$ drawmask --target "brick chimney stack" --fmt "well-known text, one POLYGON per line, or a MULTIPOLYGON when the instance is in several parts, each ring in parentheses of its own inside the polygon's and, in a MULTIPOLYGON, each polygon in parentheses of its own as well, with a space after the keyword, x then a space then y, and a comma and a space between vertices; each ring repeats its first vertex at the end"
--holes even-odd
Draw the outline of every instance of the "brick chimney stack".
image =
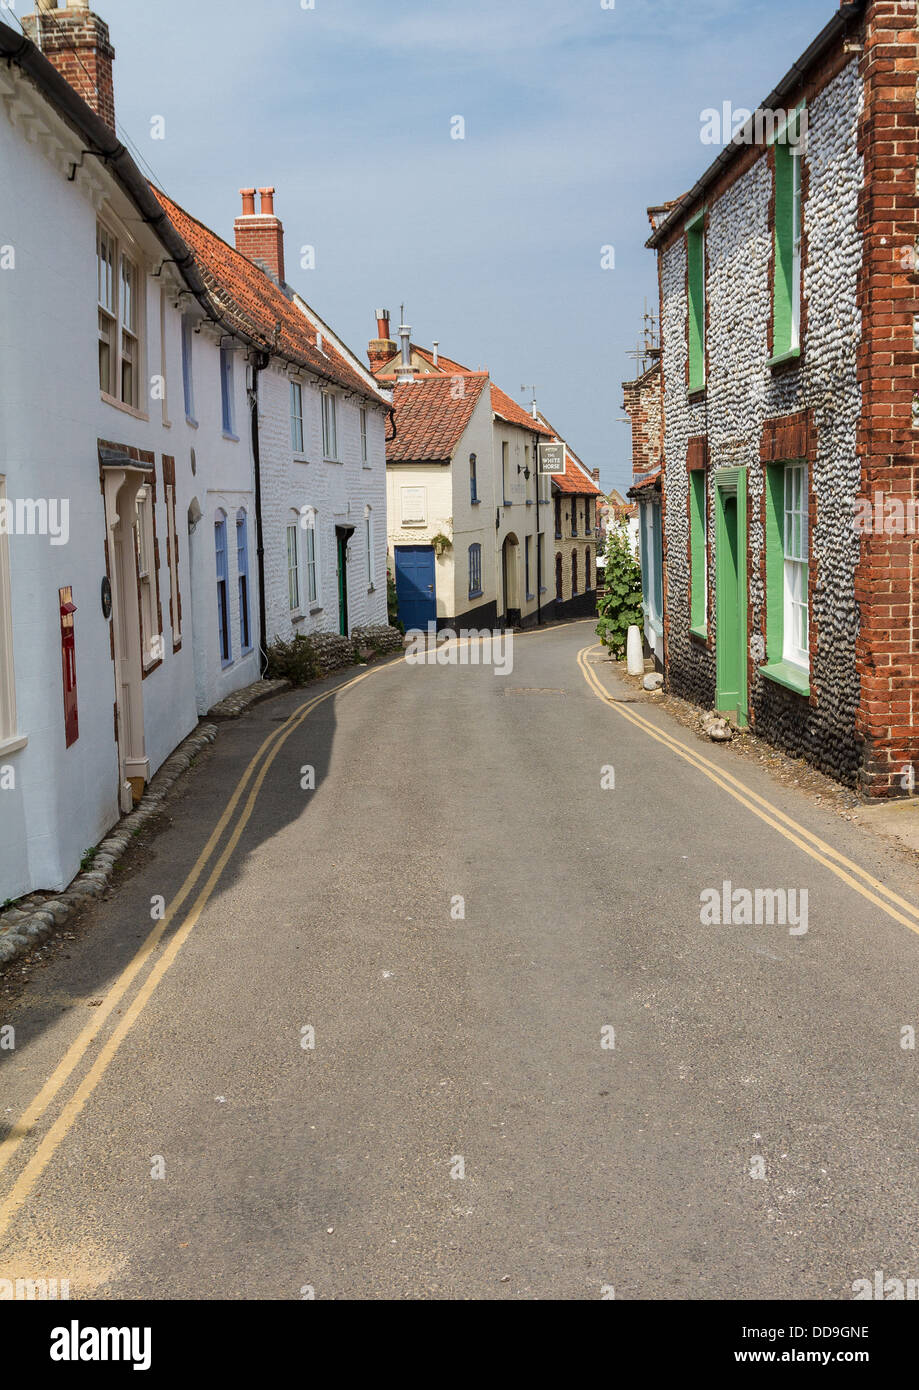
POLYGON ((239 190, 243 200, 242 214, 235 220, 234 227, 236 250, 268 273, 279 284, 285 283, 284 246, 284 228, 274 210, 275 190, 272 186, 258 189, 261 202, 259 214, 255 212, 255 188, 246 188, 239 190))
POLYGON ((113 63, 115 52, 111 44, 108 25, 89 9, 89 0, 62 0, 60 7, 57 0, 36 0, 36 13, 22 17, 22 26, 26 35, 114 133, 115 129, 115 110, 113 80, 113 63))
POLYGON ((375 371, 394 357, 398 350, 398 345, 391 337, 390 314, 387 309, 377 309, 376 313, 378 333, 378 338, 369 342, 368 354, 371 370, 375 371))

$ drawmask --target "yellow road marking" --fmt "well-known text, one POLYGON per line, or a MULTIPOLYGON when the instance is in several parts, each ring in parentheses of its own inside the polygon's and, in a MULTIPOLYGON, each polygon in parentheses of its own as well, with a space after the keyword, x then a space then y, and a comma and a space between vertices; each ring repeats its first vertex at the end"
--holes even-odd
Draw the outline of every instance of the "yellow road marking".
POLYGON ((107 1068, 128 1031, 197 922, 252 813, 259 790, 282 745, 318 705, 396 663, 390 663, 372 669, 298 707, 285 722, 262 743, 237 784, 233 796, 171 906, 109 990, 91 1022, 81 1032, 37 1096, 15 1124, 11 1136, 0 1144, 0 1172, 5 1168, 64 1085, 109 1016, 159 944, 167 928, 198 881, 261 758, 270 750, 256 779, 238 823, 193 906, 91 1068, 0 1207, 0 1237, 4 1232, 107 1068))
MULTIPOLYGON (((298 707, 285 722, 263 741, 240 778, 226 808, 169 908, 104 996, 103 1002, 69 1048, 55 1070, 0 1144, 0 1174, 5 1169, 61 1091, 114 1010, 148 962, 206 868, 260 763, 264 759, 238 823, 186 918, 179 927, 79 1086, 64 1107, 0 1206, 0 1238, 4 1234, 104 1074, 120 1046, 197 923, 253 811, 257 795, 282 745, 318 705, 401 661, 393 661, 367 671, 298 707)), ((541 636, 554 629, 538 629, 513 636, 541 636)))
POLYGON ((919 909, 880 882, 877 878, 843 855, 730 774, 636 713, 633 708, 616 702, 585 662, 587 654, 597 648, 595 644, 580 651, 577 660, 586 681, 595 694, 620 715, 686 761, 811 857, 822 864, 865 898, 881 908, 892 918, 919 935, 919 909), (887 902, 877 894, 885 895, 887 902))

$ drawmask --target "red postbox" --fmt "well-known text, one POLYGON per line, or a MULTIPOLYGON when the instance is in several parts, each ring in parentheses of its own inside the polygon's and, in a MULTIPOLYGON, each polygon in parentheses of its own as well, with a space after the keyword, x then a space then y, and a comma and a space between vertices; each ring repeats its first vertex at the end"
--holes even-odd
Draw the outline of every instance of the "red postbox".
POLYGON ((72 587, 59 589, 63 688, 66 746, 70 747, 79 738, 79 731, 75 651, 75 630, 74 615, 78 609, 72 600, 72 587))

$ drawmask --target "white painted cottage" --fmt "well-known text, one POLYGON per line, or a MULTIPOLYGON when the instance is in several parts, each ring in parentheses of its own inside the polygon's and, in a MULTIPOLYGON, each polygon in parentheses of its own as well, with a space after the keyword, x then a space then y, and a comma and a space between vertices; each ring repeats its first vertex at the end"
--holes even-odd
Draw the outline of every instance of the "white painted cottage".
POLYGON ((113 53, 106 24, 77 0, 60 9, 46 0, 18 29, 0 23, 0 184, 9 191, 0 214, 0 903, 39 888, 59 889, 73 879, 85 850, 99 841, 204 713, 227 694, 259 679, 265 646, 275 635, 385 621, 385 427, 390 404, 368 373, 282 282, 226 244, 151 188, 114 133, 113 53))

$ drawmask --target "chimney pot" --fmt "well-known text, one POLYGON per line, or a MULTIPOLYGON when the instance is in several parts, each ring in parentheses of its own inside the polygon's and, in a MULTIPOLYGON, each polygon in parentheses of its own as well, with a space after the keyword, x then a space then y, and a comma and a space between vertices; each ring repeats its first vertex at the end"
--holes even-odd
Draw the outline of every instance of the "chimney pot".
POLYGON ((388 309, 376 309, 375 314, 377 320, 378 334, 378 339, 383 340, 390 340, 390 313, 388 309))
POLYGON ((254 207, 255 189, 245 188, 240 190, 243 201, 243 213, 234 223, 235 243, 237 251, 264 270, 281 285, 285 283, 284 248, 284 232, 282 223, 275 214, 273 202, 275 188, 258 189, 261 196, 261 212, 257 214, 254 207))

